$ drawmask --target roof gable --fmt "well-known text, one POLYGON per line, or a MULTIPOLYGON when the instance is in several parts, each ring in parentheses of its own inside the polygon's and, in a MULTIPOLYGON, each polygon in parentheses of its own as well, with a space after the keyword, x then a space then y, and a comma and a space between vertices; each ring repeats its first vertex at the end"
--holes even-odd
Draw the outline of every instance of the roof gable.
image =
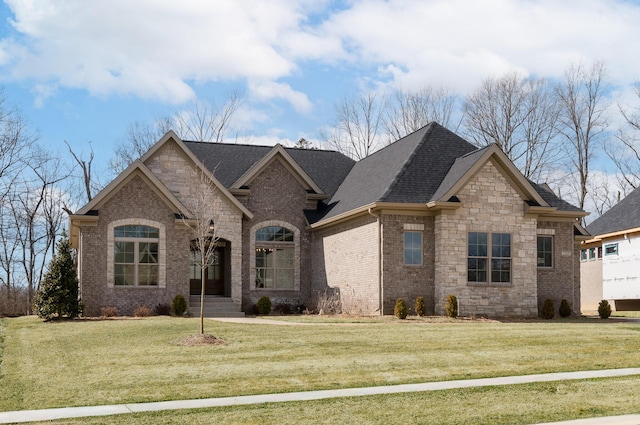
POLYGON ((471 178, 489 161, 493 162, 496 168, 516 191, 524 201, 532 201, 539 206, 548 207, 550 206, 540 195, 523 175, 519 171, 497 145, 493 144, 486 147, 470 153, 462 157, 456 159, 434 195, 432 201, 437 202, 446 202, 468 183, 471 178))
POLYGON ((170 130, 141 157, 140 161, 145 162, 148 160, 167 143, 175 143, 183 154, 209 179, 210 179, 218 191, 225 197, 240 211, 247 217, 252 218, 253 214, 234 196, 229 191, 212 173, 208 167, 203 164, 176 134, 170 130))
POLYGON ((255 163, 237 180, 233 184, 231 188, 238 189, 249 184, 271 164, 274 160, 280 160, 285 167, 306 190, 311 190, 318 194, 324 194, 324 192, 292 157, 287 152, 282 145, 277 144, 268 153, 255 163))
POLYGON ((141 160, 136 160, 124 171, 95 196, 92 200, 74 214, 81 215, 89 214, 90 211, 97 210, 109 200, 116 193, 136 176, 140 176, 143 180, 168 206, 181 214, 188 215, 189 211, 180 200, 173 195, 164 185, 144 164, 141 160))

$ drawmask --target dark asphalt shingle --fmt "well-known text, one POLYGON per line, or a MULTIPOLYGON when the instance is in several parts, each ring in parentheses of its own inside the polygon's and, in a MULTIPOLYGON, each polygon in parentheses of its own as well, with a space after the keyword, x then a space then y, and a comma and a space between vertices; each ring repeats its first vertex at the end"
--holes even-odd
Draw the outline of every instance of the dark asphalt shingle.
POLYGON ((594 236, 640 227, 640 189, 636 189, 589 225, 586 228, 589 233, 594 236))

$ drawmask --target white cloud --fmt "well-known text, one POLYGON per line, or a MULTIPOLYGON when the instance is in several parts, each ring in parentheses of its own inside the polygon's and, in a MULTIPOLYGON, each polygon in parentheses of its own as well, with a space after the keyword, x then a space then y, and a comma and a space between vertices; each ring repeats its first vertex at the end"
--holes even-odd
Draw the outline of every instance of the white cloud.
POLYGON ((200 1, 116 0, 87 2, 83 0, 6 0, 14 15, 15 33, 0 40, 0 66, 5 76, 51 87, 84 89, 95 95, 108 96, 113 94, 178 103, 195 97, 194 83, 239 82, 250 87, 249 93, 259 101, 286 99, 298 112, 309 113, 311 102, 305 92, 305 71, 315 66, 328 66, 337 75, 347 67, 359 78, 373 78, 407 88, 417 88, 428 84, 449 86, 464 94, 476 87, 483 78, 513 70, 551 77, 560 76, 571 60, 604 60, 615 83, 624 85, 640 77, 640 25, 640 4, 621 0, 432 0, 355 0, 343 3, 297 0, 232 0, 200 1))

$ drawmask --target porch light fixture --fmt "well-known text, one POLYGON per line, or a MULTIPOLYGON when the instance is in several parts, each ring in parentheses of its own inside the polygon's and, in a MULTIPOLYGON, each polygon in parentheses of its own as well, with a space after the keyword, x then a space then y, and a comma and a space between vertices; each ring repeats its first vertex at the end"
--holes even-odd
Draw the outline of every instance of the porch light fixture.
POLYGON ((214 228, 214 221, 212 218, 209 222, 209 231, 213 232, 214 228))

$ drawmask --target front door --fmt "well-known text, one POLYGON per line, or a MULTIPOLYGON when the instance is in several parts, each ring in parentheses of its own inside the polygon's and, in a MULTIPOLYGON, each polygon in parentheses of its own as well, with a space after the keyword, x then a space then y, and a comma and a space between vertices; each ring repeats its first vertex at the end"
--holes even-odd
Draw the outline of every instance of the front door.
MULTIPOLYGON (((225 250, 223 246, 217 246, 213 254, 213 264, 208 267, 204 270, 205 280, 205 295, 224 295, 225 279, 225 250)), ((199 264, 200 252, 196 250, 191 250, 190 278, 190 295, 200 295, 202 286, 201 280, 202 272, 199 264)))

